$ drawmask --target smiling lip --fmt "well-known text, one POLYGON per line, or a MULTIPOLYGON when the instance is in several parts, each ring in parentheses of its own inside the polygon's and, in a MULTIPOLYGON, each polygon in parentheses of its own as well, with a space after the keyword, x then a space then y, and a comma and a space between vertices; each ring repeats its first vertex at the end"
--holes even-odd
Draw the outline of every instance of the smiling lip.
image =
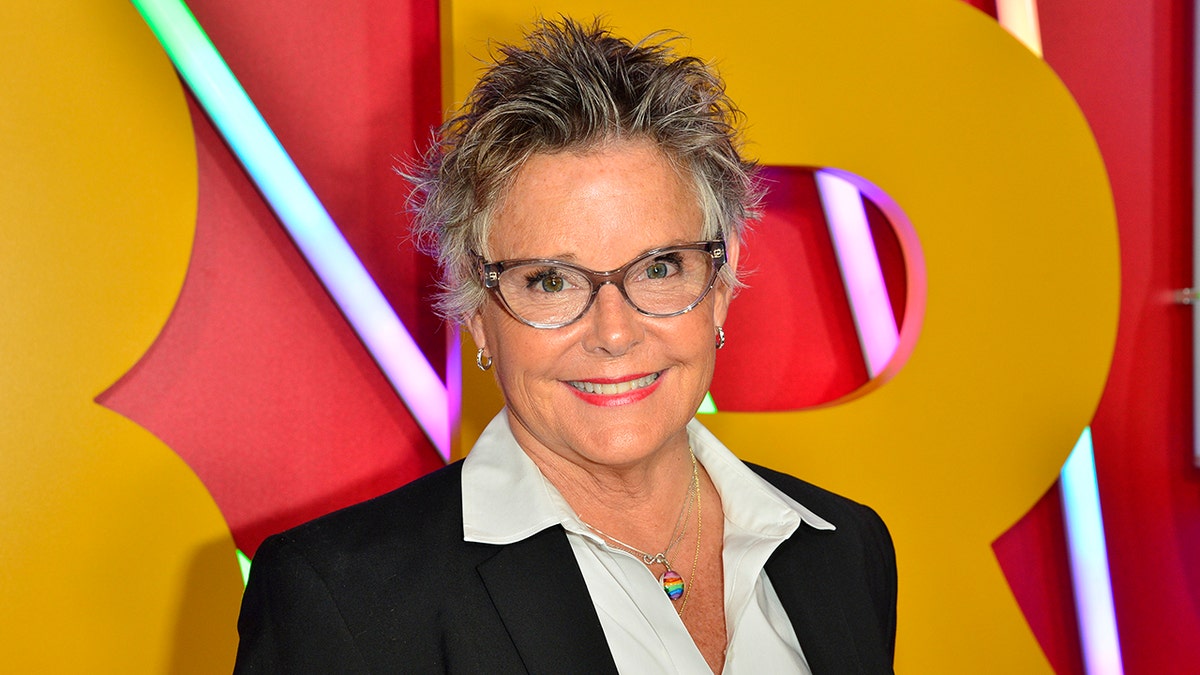
POLYGON ((573 393, 588 403, 605 406, 623 405, 641 400, 648 396, 656 389, 662 373, 656 372, 648 374, 616 379, 600 379, 580 381, 566 381, 573 393))

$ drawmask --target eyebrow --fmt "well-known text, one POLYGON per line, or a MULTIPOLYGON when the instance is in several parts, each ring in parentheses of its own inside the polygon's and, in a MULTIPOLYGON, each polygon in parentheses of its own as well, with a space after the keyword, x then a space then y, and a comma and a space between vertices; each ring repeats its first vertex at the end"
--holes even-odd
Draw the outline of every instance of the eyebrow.
MULTIPOLYGON (((548 256, 525 256, 506 258, 509 260, 549 260, 567 262, 582 266, 579 262, 579 256, 573 253, 567 252, 563 252, 548 256)), ((678 238, 667 243, 656 245, 643 250, 628 259, 633 260, 646 254, 656 250, 695 243, 698 241, 708 241, 706 240, 695 240, 678 238)))

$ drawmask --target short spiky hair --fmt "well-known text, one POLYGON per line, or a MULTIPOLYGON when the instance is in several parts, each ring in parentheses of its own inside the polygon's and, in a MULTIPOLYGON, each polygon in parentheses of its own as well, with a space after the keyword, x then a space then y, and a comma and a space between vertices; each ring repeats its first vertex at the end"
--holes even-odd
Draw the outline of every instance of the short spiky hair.
MULTIPOLYGON (((442 272, 442 293, 436 307, 445 318, 462 323, 485 302, 486 295, 474 271, 473 253, 484 255, 492 211, 524 162, 533 154, 588 150, 616 140, 650 140, 692 181, 704 216, 704 237, 740 238, 746 220, 752 217, 761 194, 755 179, 755 165, 741 156, 736 125, 741 115, 725 94, 723 82, 711 67, 694 57, 678 57, 670 46, 674 36, 656 33, 635 44, 614 36, 596 20, 590 27, 564 17, 560 21, 540 20, 526 37, 526 46, 501 45, 498 58, 474 87, 463 107, 443 124, 422 164, 407 174, 413 185, 414 233, 418 241, 438 259, 442 272)), ((728 267, 724 270, 726 284, 737 285, 728 267)))

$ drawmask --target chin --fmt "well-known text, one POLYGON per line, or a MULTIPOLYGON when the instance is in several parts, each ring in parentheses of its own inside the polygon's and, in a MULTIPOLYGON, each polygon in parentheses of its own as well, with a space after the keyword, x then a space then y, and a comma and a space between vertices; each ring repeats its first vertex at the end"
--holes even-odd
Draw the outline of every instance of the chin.
POLYGON ((676 435, 685 434, 684 425, 674 430, 663 429, 645 421, 617 425, 608 429, 598 425, 585 439, 581 439, 580 449, 587 449, 582 454, 596 463, 614 466, 633 465, 649 458, 668 445, 676 435))

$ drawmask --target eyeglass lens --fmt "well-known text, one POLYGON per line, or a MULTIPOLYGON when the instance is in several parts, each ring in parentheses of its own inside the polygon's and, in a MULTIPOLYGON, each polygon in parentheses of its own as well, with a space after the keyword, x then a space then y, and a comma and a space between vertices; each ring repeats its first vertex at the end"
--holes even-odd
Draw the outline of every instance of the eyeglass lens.
MULTIPOLYGON (((692 249, 663 250, 634 261, 627 270, 623 281, 614 280, 632 305, 644 314, 664 316, 679 313, 693 306, 707 291, 715 271, 712 257, 707 251, 692 249)), ((547 325, 568 323, 578 317, 587 307, 593 291, 591 279, 580 270, 565 263, 534 262, 506 268, 499 277, 499 290, 510 310, 526 322, 547 325)))

